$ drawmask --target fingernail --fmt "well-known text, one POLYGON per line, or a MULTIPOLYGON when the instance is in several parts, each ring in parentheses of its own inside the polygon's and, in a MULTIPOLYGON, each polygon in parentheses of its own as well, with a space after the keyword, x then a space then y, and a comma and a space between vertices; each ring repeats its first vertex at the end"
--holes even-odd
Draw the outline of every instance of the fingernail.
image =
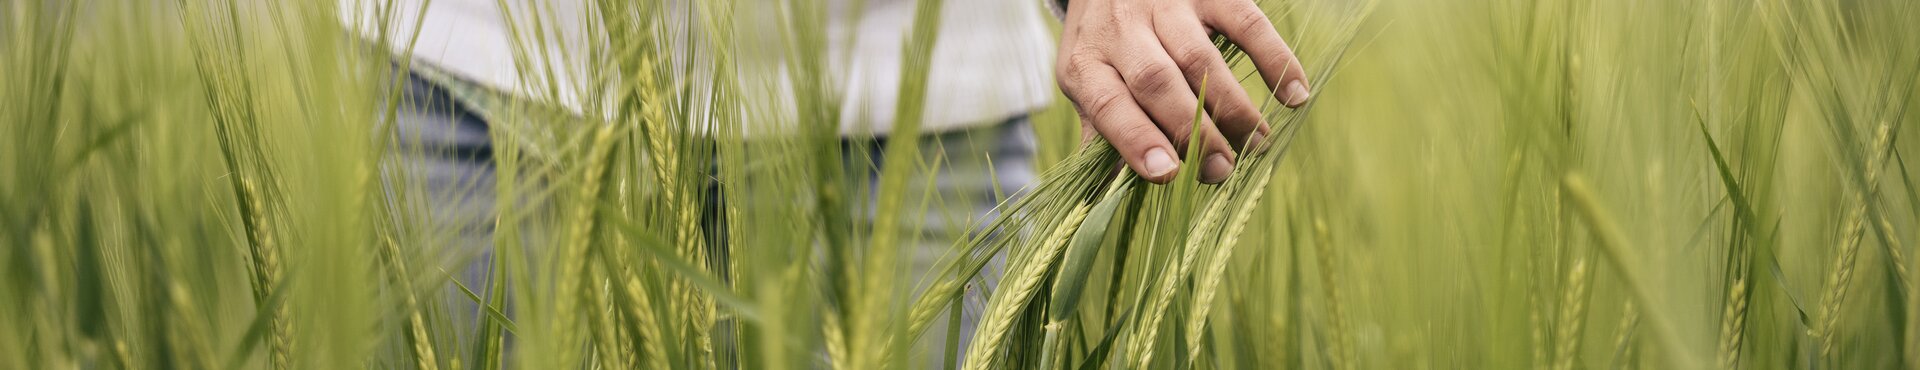
POLYGON ((1286 89, 1287 92, 1285 104, 1290 107, 1298 107, 1306 102, 1309 96, 1309 92, 1304 83, 1299 80, 1296 80, 1289 83, 1286 89))
POLYGON ((1162 178, 1176 170, 1178 164, 1169 151, 1164 148, 1154 148, 1149 151, 1145 158, 1145 168, 1147 177, 1156 179, 1162 178))
POLYGON ((1208 156, 1206 160, 1203 168, 1201 181, 1204 183, 1217 184, 1225 181, 1233 170, 1233 166, 1223 153, 1215 153, 1208 156))

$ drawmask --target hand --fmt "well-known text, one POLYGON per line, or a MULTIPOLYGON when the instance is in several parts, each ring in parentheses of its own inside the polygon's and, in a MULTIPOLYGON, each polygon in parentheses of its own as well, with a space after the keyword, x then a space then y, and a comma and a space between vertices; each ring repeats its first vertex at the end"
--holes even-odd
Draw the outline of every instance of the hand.
POLYGON ((1198 87, 1205 77, 1207 86, 1200 179, 1206 183, 1221 183, 1231 174, 1241 144, 1260 142, 1270 131, 1248 94, 1243 91, 1210 36, 1218 32, 1245 51, 1276 98, 1289 107, 1298 107, 1309 98, 1303 67, 1253 0, 1071 0, 1068 8, 1056 66, 1057 82, 1080 114, 1086 132, 1096 132, 1110 141, 1134 172, 1154 183, 1167 183, 1177 172, 1196 111, 1198 87))

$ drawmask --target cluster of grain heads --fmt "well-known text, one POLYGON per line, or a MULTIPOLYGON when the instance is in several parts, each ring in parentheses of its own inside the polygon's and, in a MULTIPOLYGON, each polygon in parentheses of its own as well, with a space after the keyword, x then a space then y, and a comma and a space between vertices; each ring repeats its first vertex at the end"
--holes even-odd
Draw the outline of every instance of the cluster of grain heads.
POLYGON ((404 337, 415 361, 414 365, 419 369, 440 369, 439 362, 433 344, 434 340, 429 332, 426 313, 418 293, 412 289, 411 284, 415 279, 408 267, 408 261, 403 255, 397 242, 389 237, 380 243, 381 263, 388 273, 389 284, 400 288, 397 294, 401 296, 400 308, 405 316, 406 324, 404 337))
POLYGON ((1320 272, 1321 294, 1323 305, 1322 311, 1325 318, 1322 323, 1326 338, 1324 358, 1328 368, 1339 370, 1350 370, 1354 368, 1352 349, 1351 329, 1338 286, 1340 279, 1335 254, 1337 254, 1330 231, 1324 220, 1316 219, 1313 224, 1313 231, 1315 238, 1317 268, 1320 272))
MULTIPOLYGON (((1094 366, 1139 368, 1217 364, 1207 347, 1215 300, 1225 288, 1234 249, 1256 212, 1275 172, 1307 114, 1305 109, 1286 114, 1269 110, 1276 128, 1266 142, 1250 144, 1234 175, 1218 187, 1196 185, 1192 167, 1168 186, 1144 185, 1129 172, 1109 180, 1114 156, 1112 149, 1097 139, 1051 172, 1022 199, 1004 208, 1015 224, 990 223, 984 238, 973 241, 949 266, 961 266, 1003 248, 1009 248, 1009 275, 996 290, 964 360, 968 369, 1094 366), (1083 293, 1104 275, 1109 293, 1092 301, 1083 293), (1111 268, 1097 268, 1096 261, 1113 261, 1111 268), (1041 330, 1023 330, 1008 325, 1028 325, 1041 330), (1023 316, 1019 310, 1045 310, 1023 316)), ((1315 81, 1329 82, 1360 20, 1348 19, 1329 30, 1333 44, 1320 57, 1315 81)), ((911 320, 911 335, 919 335, 919 328, 949 295, 922 296, 911 320)), ((951 294, 951 281, 928 288, 927 293, 951 294)), ((1345 330, 1332 330, 1331 335, 1345 335, 1345 330)), ((1191 156, 1203 151, 1187 148, 1191 156)), ((1364 7, 1355 18, 1364 18, 1364 7)))
MULTIPOLYGON (((1888 83, 1888 79, 1910 81, 1920 77, 1920 66, 1896 60, 1914 58, 1912 30, 1892 19, 1920 14, 1920 8, 1904 3, 1842 4, 1782 1, 1761 3, 1758 8, 1789 80, 1810 96, 1805 100, 1810 121, 1820 124, 1829 138, 1841 195, 1829 210, 1840 213, 1837 233, 1827 243, 1832 246, 1823 282, 1817 323, 1808 329, 1816 341, 1816 359, 1819 366, 1839 368, 1865 366, 1857 357, 1864 347, 1853 342, 1876 333, 1869 327, 1849 324, 1875 312, 1869 299, 1884 301, 1893 322, 1904 321, 1910 294, 1898 234, 1880 226, 1887 211, 1881 176, 1896 148, 1891 144, 1897 129, 1887 123, 1902 122, 1911 127, 1910 107, 1918 85, 1902 82, 1888 83), (1876 242, 1883 246, 1885 264, 1861 263, 1875 260, 1875 254, 1862 254, 1863 244, 1876 242), (1854 285, 1881 286, 1887 294, 1877 297, 1855 294, 1854 285), (1882 270, 1884 278, 1856 283, 1857 277, 1882 270)), ((1893 361, 1905 361, 1907 356, 1899 356, 1893 361)))
POLYGON ((1727 280, 1719 327, 1717 360, 1718 368, 1731 369, 1738 367, 1747 330, 1748 305, 1753 296, 1750 291, 1753 266, 1767 265, 1771 254, 1765 239, 1757 236, 1754 212, 1746 192, 1735 177, 1717 143, 1707 129, 1705 121, 1698 121, 1700 130, 1729 199, 1734 208, 1733 224, 1734 228, 1727 251, 1727 280))
POLYGON ((1747 313, 1748 281, 1742 277, 1733 281, 1731 288, 1727 290, 1720 326, 1717 362, 1717 368, 1724 369, 1736 369, 1739 362, 1739 356, 1744 338, 1745 322, 1747 313))
POLYGON ((1080 302, 1080 297, 1086 286, 1086 281, 1116 215, 1124 209, 1130 210, 1132 204, 1138 201, 1132 191, 1141 180, 1122 174, 1103 194, 1097 204, 1092 208, 1083 225, 1073 232, 1068 248, 1062 258, 1061 266, 1051 289, 1047 320, 1050 330, 1056 329, 1075 312, 1080 302))
POLYGON ((1561 310, 1557 312, 1555 345, 1552 369, 1561 370, 1572 370, 1582 335, 1582 330, 1587 320, 1587 309, 1590 299, 1589 292, 1592 286, 1591 273, 1586 253, 1575 252, 1572 265, 1568 270, 1563 290, 1564 294, 1559 304, 1561 310))
POLYGON ((1057 355, 1066 350, 1069 321, 1078 311, 1082 295, 1088 284, 1088 278, 1118 214, 1129 213, 1139 200, 1132 191, 1142 180, 1122 172, 1104 192, 1098 203, 1092 208, 1080 227, 1074 231, 1060 260, 1058 270, 1049 289, 1050 296, 1044 300, 1048 303, 1044 329, 1046 333, 1042 346, 1042 359, 1050 367, 1058 368, 1066 366, 1066 357, 1057 355))
MULTIPOLYGON (((895 138, 884 145, 883 156, 892 160, 883 161, 875 194, 877 211, 869 237, 870 248, 859 259, 846 261, 861 283, 847 287, 852 295, 844 314, 849 318, 849 352, 851 368, 879 368, 894 358, 892 354, 913 340, 900 340, 903 316, 891 298, 909 289, 895 284, 904 255, 911 256, 910 247, 918 244, 907 234, 904 214, 926 214, 906 205, 918 163, 908 158, 921 158, 921 145, 917 139, 921 136, 923 115, 927 107, 927 86, 932 70, 933 52, 942 20, 943 0, 916 1, 913 16, 913 25, 906 36, 902 60, 901 84, 896 88, 896 106, 889 133, 895 138)), ((969 281, 971 275, 948 277, 969 281)))
MULTIPOLYGON (((1915 161, 1920 45, 1920 3, 1896 0, 1712 0, 1618 4, 1592 0, 1509 2, 1380 0, 1389 14, 1369 23, 1365 4, 1302 0, 1261 2, 1314 75, 1312 113, 1263 107, 1274 129, 1224 185, 1150 185, 1115 167, 1119 156, 1100 139, 1079 146, 1070 115, 1036 117, 1045 171, 1039 182, 966 233, 930 271, 907 271, 927 211, 953 207, 919 179, 943 161, 904 140, 850 145, 839 134, 848 83, 835 65, 835 0, 583 1, 584 10, 533 0, 480 1, 508 6, 520 91, 453 89, 489 129, 488 177, 451 193, 483 189, 495 212, 473 227, 450 227, 432 205, 445 199, 415 190, 432 182, 398 157, 432 151, 386 134, 405 109, 403 69, 447 85, 403 53, 422 14, 406 1, 364 0, 376 37, 347 38, 335 1, 0 1, 0 316, 0 368, 396 368, 401 369, 666 368, 713 369, 916 368, 942 351, 952 368, 1700 368, 1743 369, 1910 368, 1920 363, 1915 161), (980 314, 970 347, 951 329, 980 314), (491 239, 463 240, 464 229, 487 229, 491 239), (939 338, 948 346, 929 351, 914 345, 939 338)), ((935 67, 936 9, 973 3, 921 1, 901 52, 908 65, 899 85, 874 87, 902 97, 894 133, 914 137, 929 80, 954 72, 935 67)), ((1248 59, 1227 39, 1214 40, 1231 62, 1248 59)), ((1250 66, 1238 64, 1235 77, 1259 88, 1250 66)))
MULTIPOLYGON (((571 226, 559 257, 560 267, 556 273, 556 289, 553 310, 559 315, 557 328, 559 337, 554 343, 554 354, 572 354, 578 345, 574 342, 586 322, 580 315, 584 312, 596 312, 600 310, 587 299, 600 285, 591 281, 586 274, 589 262, 587 255, 598 218, 597 206, 601 201, 602 189, 608 170, 609 156, 613 148, 616 132, 614 126, 603 126, 592 134, 591 143, 582 154, 581 180, 570 206, 568 219, 571 226)), ((550 366, 568 368, 580 366, 571 356, 558 356, 550 366)))
POLYGON ((1694 357, 1701 352, 1687 347, 1690 343, 1683 340, 1678 332, 1677 324, 1662 311, 1652 308, 1661 307, 1665 302, 1655 298, 1655 289, 1649 281, 1638 253, 1626 244, 1626 238, 1583 177, 1576 174, 1567 176, 1563 181, 1563 186, 1578 213, 1594 237, 1595 243, 1607 263, 1625 285, 1632 299, 1649 308, 1646 314, 1655 335, 1668 350, 1667 357, 1670 365, 1676 368, 1697 368, 1702 364, 1694 357))
POLYGON ((207 86, 205 92, 222 158, 228 172, 229 190, 233 194, 248 249, 254 298, 261 314, 271 323, 268 338, 270 366, 275 369, 290 369, 292 345, 289 309, 273 299, 279 289, 284 289, 281 246, 274 225, 275 213, 285 212, 283 202, 277 200, 280 190, 263 147, 265 139, 261 131, 256 92, 261 87, 245 73, 233 73, 246 67, 248 53, 241 38, 247 31, 239 27, 246 15, 240 13, 235 2, 215 4, 193 1, 179 1, 181 22, 188 29, 202 31, 191 39, 198 73, 207 86))
MULTIPOLYGON (((1033 240, 1035 244, 1015 251, 1025 251, 1009 267, 1009 273, 1003 280, 990 301, 980 326, 976 331, 976 341, 969 345, 967 352, 965 370, 985 370, 998 363, 1002 346, 1016 318, 1038 291, 1049 272, 1055 266, 1061 252, 1071 240, 1075 232, 1086 218, 1089 208, 1083 205, 1075 207, 1046 237, 1033 240)), ((1048 331, 1056 330, 1049 326, 1048 331)))

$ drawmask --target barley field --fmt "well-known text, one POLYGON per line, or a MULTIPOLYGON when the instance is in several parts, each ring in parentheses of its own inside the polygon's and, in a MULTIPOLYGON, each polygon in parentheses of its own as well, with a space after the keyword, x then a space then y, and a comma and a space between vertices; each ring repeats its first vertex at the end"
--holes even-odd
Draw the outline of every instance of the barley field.
MULTIPOLYGON (((155 0, 0 0, 0 369, 1150 369, 1920 369, 1920 188, 1910 174, 1920 170, 1920 112, 1920 3, 1909 0, 1263 0, 1262 5, 1307 67, 1316 98, 1298 110, 1265 104, 1273 131, 1222 185, 1199 185, 1190 165, 1167 186, 1114 170, 1119 156, 1101 139, 1085 139, 1066 100, 1033 116, 1041 178, 986 217, 922 218, 970 203, 939 197, 925 176, 949 161, 914 144, 919 135, 938 26, 940 9, 966 0, 918 0, 889 141, 846 147, 837 132, 842 103, 830 72, 826 0, 596 0, 585 14, 528 14, 515 55, 527 90, 493 96, 489 179, 429 190, 414 160, 423 150, 393 127, 410 58, 386 52, 407 46, 352 36, 335 1, 155 0), (968 230, 928 268, 911 262, 928 229, 968 230), (594 39, 570 55, 546 53, 562 31, 594 39), (447 202, 484 202, 492 212, 450 211, 447 202), (561 86, 555 74, 573 74, 594 86, 561 86), (567 95, 589 103, 572 111, 553 103, 567 95), (863 161, 866 152, 913 160, 863 161)), ((373 11, 355 21, 389 33, 418 11, 365 0, 373 11)), ((1242 83, 1259 98, 1265 87, 1239 62, 1242 83)))

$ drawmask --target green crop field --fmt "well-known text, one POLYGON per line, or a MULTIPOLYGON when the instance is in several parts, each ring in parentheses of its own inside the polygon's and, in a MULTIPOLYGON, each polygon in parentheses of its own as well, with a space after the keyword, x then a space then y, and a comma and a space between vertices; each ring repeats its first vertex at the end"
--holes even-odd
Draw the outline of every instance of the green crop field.
MULTIPOLYGON (((551 14, 534 5, 514 29, 516 58, 525 90, 490 95, 492 181, 430 187, 411 158, 431 154, 391 125, 400 113, 408 46, 352 36, 334 0, 0 0, 0 369, 883 369, 1920 369, 1920 184, 1920 111, 1920 2, 1909 0, 1264 0, 1260 3, 1307 67, 1315 98, 1299 110, 1264 104, 1272 130, 1223 185, 1199 185, 1194 165, 1163 186, 1114 169, 1119 155, 1098 137, 1083 141, 1076 115, 1064 98, 1033 118, 1041 178, 988 217, 920 218, 933 213, 967 214, 970 200, 942 198, 927 177, 961 152, 929 153, 916 143, 925 111, 939 23, 939 9, 967 0, 918 0, 888 140, 849 148, 839 136, 843 100, 830 68, 828 0, 594 0, 585 14, 551 14), (911 262, 934 229, 969 230, 927 269, 911 262), (449 194, 484 194, 494 212, 447 214, 449 194), (593 39, 571 54, 549 52, 562 31, 593 39), (959 347, 961 307, 978 323, 959 347), (588 103, 574 112, 555 103, 567 95, 588 103), (592 86, 561 85, 555 74, 572 74, 592 86)), ((367 0, 372 11, 357 21, 387 36, 418 12, 367 0)), ((1245 62, 1235 77, 1259 100, 1270 95, 1245 62)))

